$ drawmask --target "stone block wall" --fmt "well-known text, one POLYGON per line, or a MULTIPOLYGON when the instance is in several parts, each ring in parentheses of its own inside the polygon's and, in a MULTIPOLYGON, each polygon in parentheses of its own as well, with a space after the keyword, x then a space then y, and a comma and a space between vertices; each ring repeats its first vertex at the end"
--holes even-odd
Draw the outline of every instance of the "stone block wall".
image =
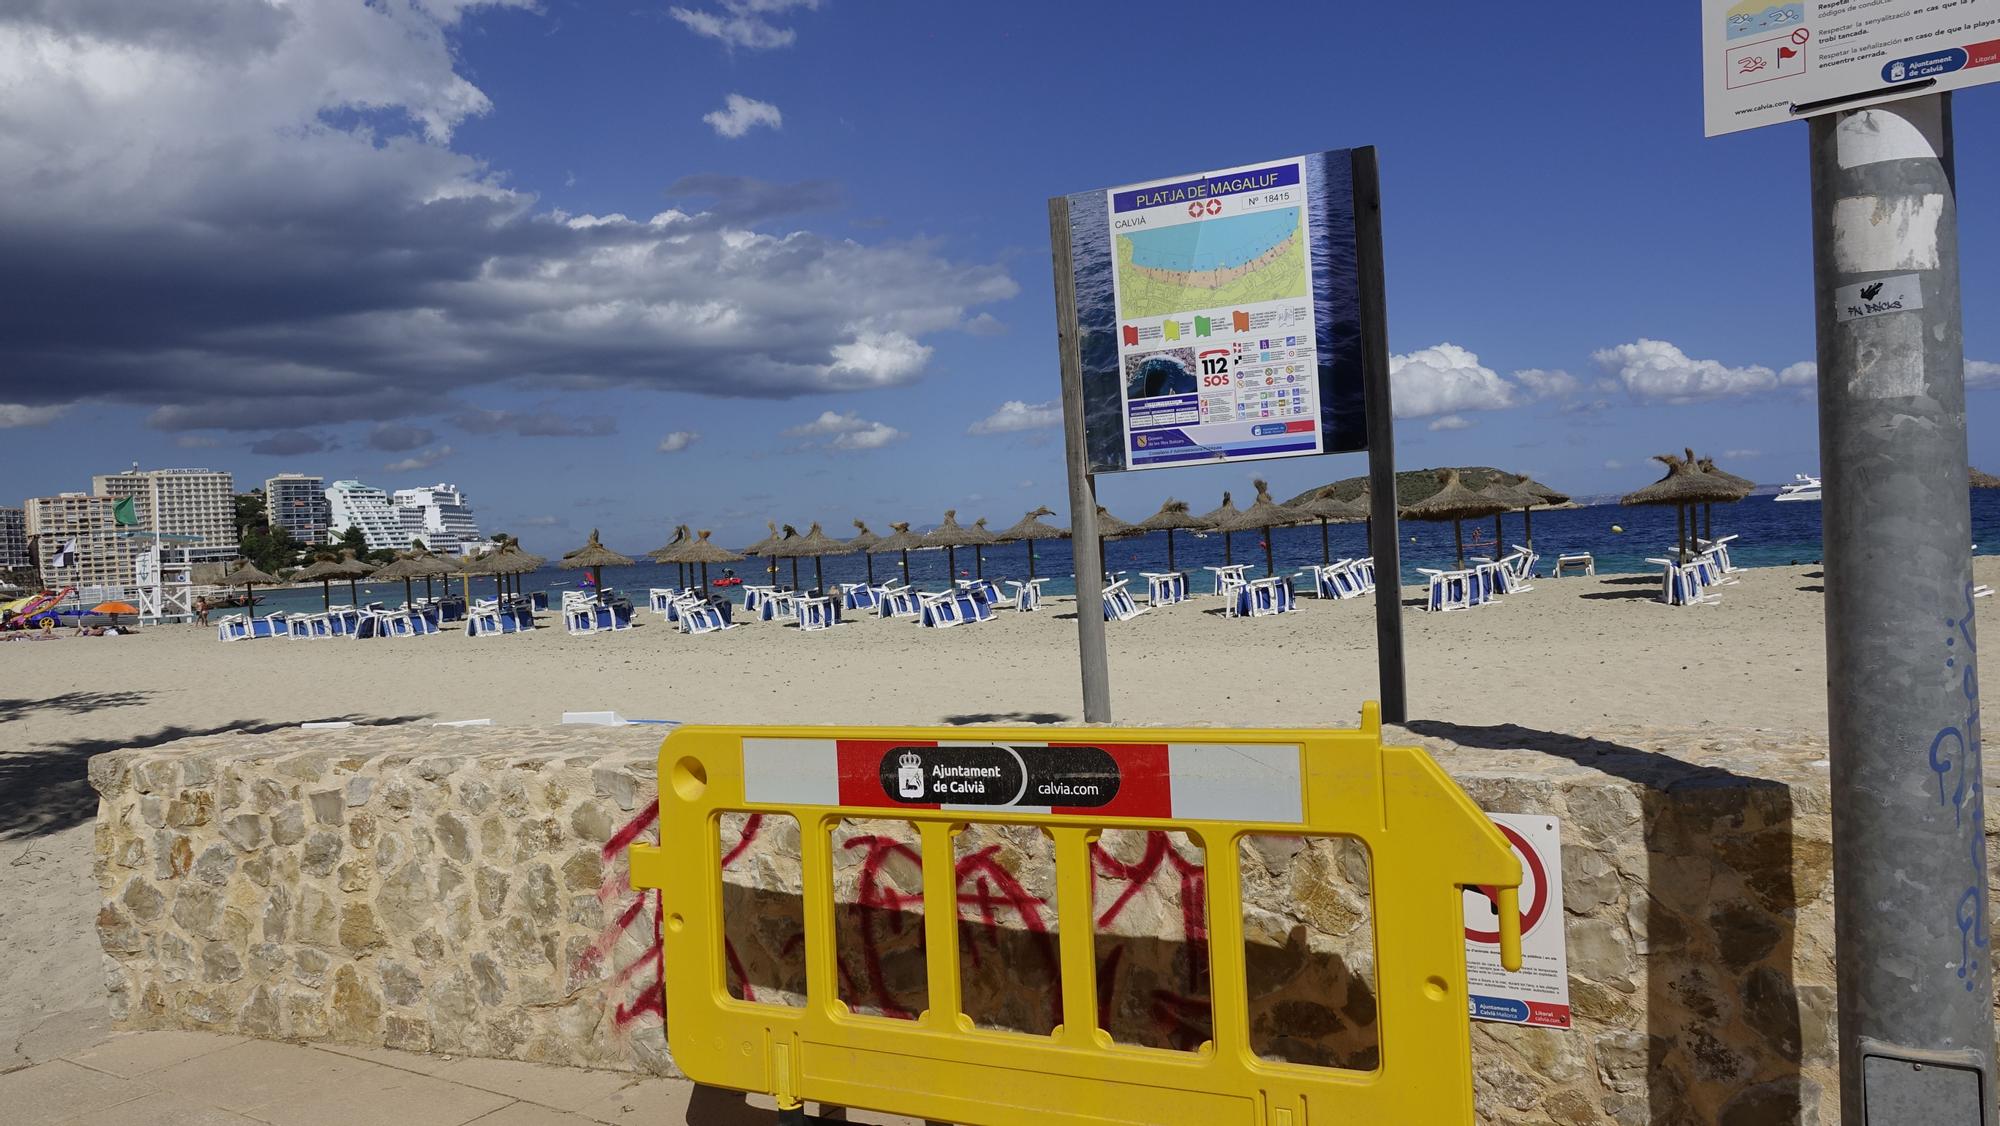
MULTIPOLYGON (((621 847, 654 829, 656 729, 352 729, 199 739, 94 758, 90 777, 101 795, 96 870, 106 899, 99 921, 115 1015, 131 1027, 181 1027, 670 1073, 659 1011, 656 904, 625 889, 621 847)), ((1475 1084, 1484 1120, 1495 1123, 1831 1123, 1834 1119, 1830 842, 1823 746, 1803 737, 1733 732, 1603 730, 1587 736, 1418 723, 1412 732, 1485 809, 1562 817, 1572 1030, 1474 1024, 1475 1084)), ((1340 841, 1263 838, 1244 850, 1252 1022, 1261 1054, 1334 1066, 1372 1067, 1375 1017, 1365 855, 1340 841)), ((1169 834, 1108 834, 1095 855, 1101 1019, 1119 1040, 1189 1049, 1208 1029, 1205 883, 1200 850, 1169 834)), ((981 1024, 1046 1031, 1054 1014, 1052 877, 1039 833, 964 833, 957 856, 968 1013, 981 1024)), ((920 882, 903 822, 842 825, 837 842, 841 992, 851 1005, 892 1013, 922 1010, 920 882)), ((797 827, 786 819, 734 816, 723 827, 731 991, 758 1001, 796 1003, 801 989, 797 827)))

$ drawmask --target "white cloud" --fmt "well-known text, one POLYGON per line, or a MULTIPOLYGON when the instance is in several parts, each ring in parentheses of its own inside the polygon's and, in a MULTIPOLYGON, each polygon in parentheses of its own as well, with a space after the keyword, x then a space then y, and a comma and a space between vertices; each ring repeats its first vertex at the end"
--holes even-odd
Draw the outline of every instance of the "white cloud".
MULTIPOLYGON (((0 401, 49 407, 88 400, 150 405, 153 425, 170 430, 252 430, 407 418, 496 382, 538 391, 636 387, 736 397, 780 398, 911 381, 924 372, 928 334, 978 327, 982 308, 1019 292, 1001 265, 947 261, 932 242, 872 242, 768 225, 825 203, 827 184, 769 185, 643 216, 565 213, 451 143, 457 128, 494 107, 459 67, 458 38, 478 33, 483 4, 461 1, 80 3, 0 4, 0 235, 14 276, 39 280, 9 292, 9 332, 0 338, 0 401), (91 250, 115 234, 122 252, 112 259, 91 250)), ((809 6, 749 0, 718 7, 710 0, 702 10, 757 20, 809 6)))
POLYGON ((1964 364, 1964 378, 1967 389, 1981 389, 2000 386, 2000 363, 1977 360, 1967 360, 1964 364))
POLYGON ((864 450, 880 448, 906 436, 904 432, 884 423, 862 419, 854 412, 843 413, 827 410, 811 422, 786 430, 785 435, 793 437, 831 437, 826 447, 841 450, 864 450))
POLYGON ((1779 386, 1778 376, 1770 368, 1757 365, 1731 368, 1715 360, 1696 360, 1671 343, 1643 338, 1638 341, 1596 351, 1592 357, 1634 397, 1643 401, 1683 404, 1767 392, 1779 386))
POLYGON ((34 405, 14 403, 0 403, 0 429, 8 429, 44 425, 57 419, 68 410, 68 404, 52 404, 34 405))
POLYGON ((1608 470, 1619 470, 1624 468, 1624 463, 1618 460, 1607 460, 1603 462, 1603 467, 1608 470))
POLYGON ((1391 356, 1390 364, 1395 413, 1398 417, 1417 418, 1453 412, 1502 409, 1517 404, 1517 389, 1488 367, 1480 364, 1477 354, 1448 342, 1408 354, 1391 356))
POLYGON ((1731 449, 1725 451, 1723 456, 1729 460, 1745 460, 1754 459, 1762 456, 1761 451, 1754 449, 1731 449))
POLYGON ((1526 369, 1513 372, 1513 379, 1535 399, 1569 396, 1581 388, 1581 380, 1563 370, 1526 369))
POLYGON ((1063 422, 1060 399, 1031 404, 1020 400, 1011 400, 1004 403, 990 415, 973 423, 967 431, 972 434, 999 434, 1059 426, 1063 422))
POLYGON ((794 8, 817 10, 819 0, 721 0, 719 11, 673 7, 668 10, 672 17, 698 35, 715 39, 732 48, 769 49, 791 46, 796 40, 796 31, 773 23, 766 17, 780 15, 794 8))
POLYGON ((702 119, 722 137, 733 139, 743 137, 753 127, 761 125, 776 129, 782 128, 782 112, 773 104, 733 93, 726 96, 724 108, 705 114, 702 119))
POLYGON ((428 468, 437 464, 453 454, 454 448, 448 444, 433 449, 421 451, 407 458, 384 465, 384 471, 392 473, 409 472, 428 468))
POLYGON ((701 437, 697 432, 682 430, 667 433, 660 441, 658 445, 658 452, 667 453, 672 453, 684 451, 701 437))
POLYGON ((1459 415, 1453 414, 1440 417, 1432 421, 1427 428, 1431 431, 1450 431, 1467 429, 1475 425, 1470 421, 1459 415))
POLYGON ((1817 364, 1811 360, 1790 364, 1778 372, 1778 381, 1781 387, 1814 387, 1817 383, 1817 364))

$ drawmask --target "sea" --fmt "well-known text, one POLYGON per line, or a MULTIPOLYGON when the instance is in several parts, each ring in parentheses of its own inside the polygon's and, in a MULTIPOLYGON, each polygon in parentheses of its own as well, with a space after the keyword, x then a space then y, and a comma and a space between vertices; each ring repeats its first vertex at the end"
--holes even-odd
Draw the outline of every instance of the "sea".
MULTIPOLYGON (((1542 558, 1537 572, 1547 576, 1558 554, 1589 552, 1601 574, 1651 572, 1647 558, 1670 555, 1676 541, 1674 509, 1596 505, 1533 512, 1533 545, 1542 558)), ((1738 537, 1730 545, 1733 563, 1751 567, 1811 564, 1821 561, 1821 503, 1780 502, 1761 496, 1713 508, 1714 533, 1738 537)), ((908 555, 910 582, 922 589, 942 589, 949 573, 965 578, 981 573, 998 581, 1029 576, 1028 544, 1009 544, 989 548, 915 551, 908 555)), ((1196 591, 1209 588, 1202 567, 1232 561, 1253 564, 1252 575, 1263 574, 1264 534, 1255 530, 1232 535, 1174 533, 1176 568, 1191 573, 1196 591)), ((1404 585, 1422 582, 1418 568, 1450 568, 1453 563, 1453 524, 1403 522, 1399 528, 1404 585)), ((1166 535, 1152 532, 1144 537, 1106 543, 1107 569, 1128 578, 1143 592, 1143 573, 1167 570, 1166 535)), ((1270 547, 1276 572, 1288 575, 1322 559, 1321 531, 1317 524, 1273 530, 1270 547)), ((643 607, 648 588, 676 585, 676 568, 649 563, 605 570, 604 583, 643 607)), ((1034 544, 1034 574, 1047 578, 1045 594, 1074 594, 1074 567, 1067 540, 1045 540, 1034 544)), ((2000 553, 2000 490, 1975 490, 1971 495, 1972 529, 1978 554, 2000 553)), ((323 602, 320 589, 257 590, 258 612, 318 610, 323 602)), ((521 577, 521 589, 557 592, 586 586, 583 572, 547 569, 521 577)), ((1326 538, 1334 560, 1367 554, 1362 524, 1330 526, 1326 538)), ((820 567, 825 582, 844 584, 865 580, 868 567, 859 555, 824 558, 820 567)), ((1494 520, 1489 518, 1463 523, 1467 556, 1493 554, 1494 520)), ((361 583, 362 603, 403 604, 403 583, 361 583)), ((1511 546, 1528 542, 1520 514, 1503 516, 1500 543, 1511 546)), ((873 556, 873 575, 879 582, 901 576, 901 557, 890 554, 873 556)), ((734 574, 748 582, 765 582, 766 559, 733 564, 734 574)), ((800 584, 814 584, 814 563, 810 558, 796 561, 800 584)), ((472 578, 474 596, 492 596, 493 578, 472 578)), ((792 585, 793 560, 777 561, 779 581, 792 585)), ((348 593, 345 583, 333 584, 333 603, 345 604, 348 593)), ((709 567, 710 582, 723 577, 724 567, 709 567)))

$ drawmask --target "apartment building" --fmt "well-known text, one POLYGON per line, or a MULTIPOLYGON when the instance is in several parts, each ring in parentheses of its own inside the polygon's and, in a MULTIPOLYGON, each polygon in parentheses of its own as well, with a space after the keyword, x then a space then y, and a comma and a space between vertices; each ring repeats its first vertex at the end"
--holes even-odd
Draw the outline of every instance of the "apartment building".
POLYGON ((395 491, 392 499, 407 543, 409 539, 417 539, 438 554, 462 554, 483 542, 471 507, 466 502, 463 494, 455 485, 439 484, 395 491))
POLYGON ((93 494, 114 500, 131 499, 134 503, 138 529, 173 537, 188 550, 190 562, 228 562, 238 557, 233 478, 229 473, 195 468, 140 470, 135 466, 127 472, 93 477, 93 494))
POLYGON ((134 555, 145 546, 137 536, 122 534, 113 517, 114 497, 81 493, 64 493, 53 497, 33 498, 25 501, 24 526, 33 544, 32 561, 45 587, 56 589, 72 586, 84 589, 126 591, 135 586, 134 555))
POLYGON ((368 550, 400 550, 408 547, 410 537, 405 535, 399 518, 387 495, 383 490, 365 485, 355 480, 340 480, 327 487, 324 494, 329 506, 328 540, 339 540, 349 528, 359 528, 368 550))
POLYGON ((28 546, 25 509, 0 507, 0 570, 17 570, 29 568, 34 565, 28 546))
POLYGON ((265 507, 269 524, 274 529, 282 528, 297 542, 307 545, 320 545, 328 542, 330 511, 325 482, 320 476, 284 472, 264 482, 265 507))

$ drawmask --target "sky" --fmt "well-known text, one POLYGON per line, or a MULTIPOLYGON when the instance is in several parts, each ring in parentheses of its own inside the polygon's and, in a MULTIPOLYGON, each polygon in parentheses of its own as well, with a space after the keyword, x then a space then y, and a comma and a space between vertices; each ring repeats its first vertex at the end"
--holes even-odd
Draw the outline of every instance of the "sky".
MULTIPOLYGON (((176 0, 21 0, 0 11, 0 499, 50 495, 130 464, 228 469, 243 490, 286 470, 398 488, 443 481, 463 487, 485 530, 516 533, 532 550, 567 549, 597 526, 615 549, 650 551, 684 521, 734 545, 763 536, 764 521, 933 525, 947 508, 1003 526, 1039 504, 1066 511, 1046 198, 1328 148, 1378 147, 1400 467, 1491 463, 1580 495, 1626 491, 1659 475, 1648 456, 1692 445, 1742 475, 1773 484, 1818 467, 1805 124, 1703 139, 1697 4, 1596 5, 1589 19, 1523 20, 1506 5, 1305 4, 1243 10, 1206 4, 940 4, 910 0, 176 0)), ((1967 140, 1992 135, 2000 88, 1955 96, 1972 460, 2000 467, 2000 317, 2000 148, 1967 140)), ((1177 495, 1203 510, 1266 475, 1278 497, 1366 470, 1361 455, 1103 475, 1099 499, 1130 520, 1177 495)))

